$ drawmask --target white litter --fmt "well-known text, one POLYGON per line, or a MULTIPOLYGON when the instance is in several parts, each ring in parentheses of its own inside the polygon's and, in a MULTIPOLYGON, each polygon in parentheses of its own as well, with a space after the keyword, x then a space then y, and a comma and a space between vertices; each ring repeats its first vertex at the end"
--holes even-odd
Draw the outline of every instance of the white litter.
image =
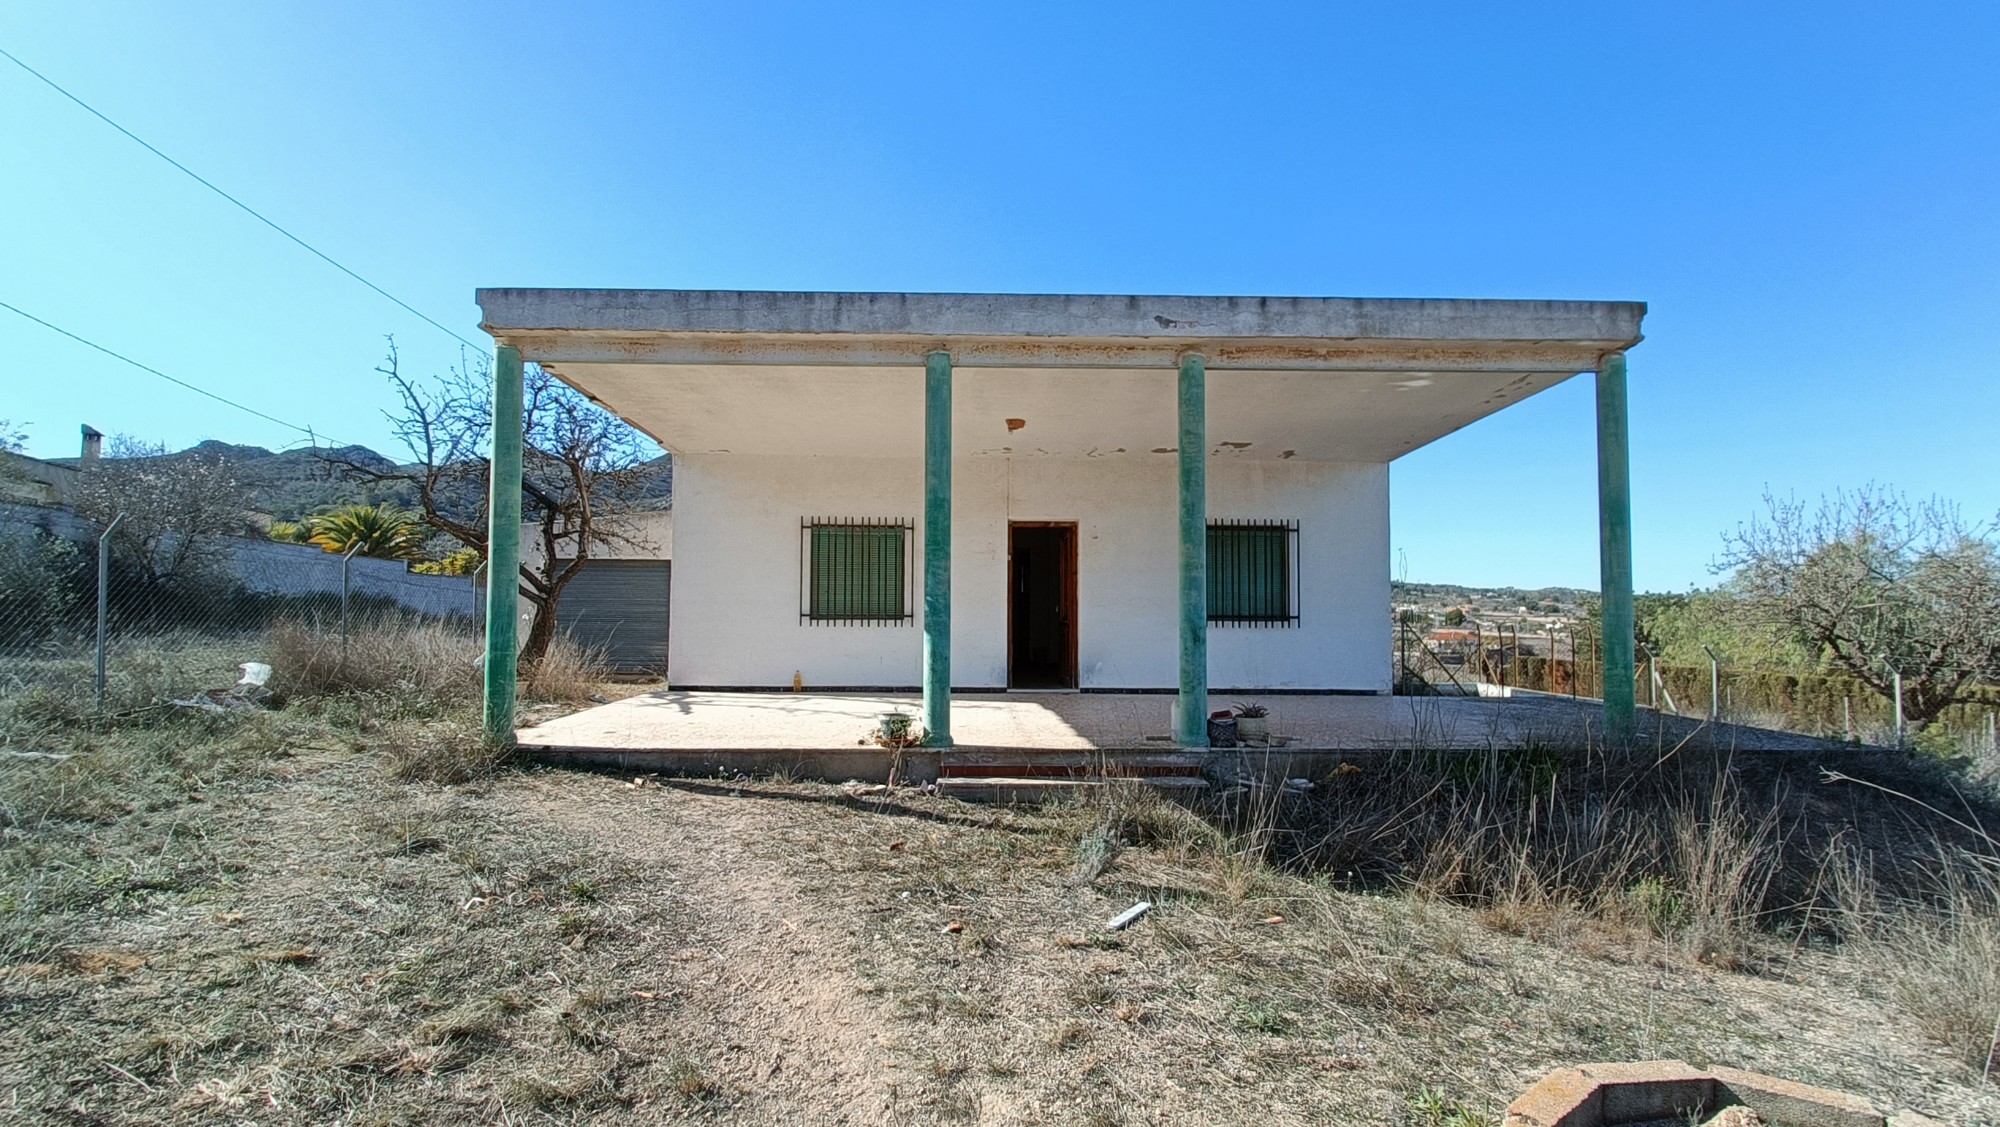
POLYGON ((1141 901, 1117 916, 1107 923, 1106 930, 1116 931, 1124 929, 1144 916, 1151 910, 1152 906, 1150 902, 1141 901))

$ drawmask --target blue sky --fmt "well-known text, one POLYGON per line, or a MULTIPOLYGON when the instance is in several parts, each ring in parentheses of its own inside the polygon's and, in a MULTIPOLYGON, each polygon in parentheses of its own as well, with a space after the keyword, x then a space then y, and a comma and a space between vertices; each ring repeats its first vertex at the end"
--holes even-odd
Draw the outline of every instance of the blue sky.
MULTIPOLYGON (((1755 512, 1764 489, 1807 496, 1872 480, 1956 499, 1974 517, 2000 510, 2000 343, 2000 4, 910 4, 906 5, 64 3, 0 11, 0 43, 121 123, 438 320, 477 340, 473 289, 485 285, 1522 297, 1647 300, 1647 341, 1631 354, 1636 579, 1643 590, 1706 584, 1722 531, 1755 512)), ((455 363, 458 343, 324 266, 0 59, 0 300, 327 437, 388 448, 378 363, 393 332, 409 373, 455 363)), ((1393 467, 1395 572, 1418 580, 1596 586, 1590 381, 1581 378, 1405 458, 1393 467)), ((183 446, 207 437, 279 447, 303 437, 137 372, 0 310, 0 417, 27 424, 33 454, 73 454, 78 422, 183 446)))

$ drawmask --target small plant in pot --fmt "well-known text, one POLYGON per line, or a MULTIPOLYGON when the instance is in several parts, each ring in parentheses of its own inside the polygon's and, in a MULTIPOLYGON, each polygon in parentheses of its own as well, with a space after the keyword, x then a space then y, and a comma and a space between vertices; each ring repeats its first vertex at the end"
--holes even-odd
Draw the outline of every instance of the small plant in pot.
POLYGON ((1267 742, 1269 737, 1268 707, 1258 702, 1238 702, 1234 707, 1238 737, 1242 742, 1262 744, 1267 742))
POLYGON ((913 716, 899 711, 880 713, 878 735, 882 742, 892 745, 906 745, 913 742, 912 731, 913 716))

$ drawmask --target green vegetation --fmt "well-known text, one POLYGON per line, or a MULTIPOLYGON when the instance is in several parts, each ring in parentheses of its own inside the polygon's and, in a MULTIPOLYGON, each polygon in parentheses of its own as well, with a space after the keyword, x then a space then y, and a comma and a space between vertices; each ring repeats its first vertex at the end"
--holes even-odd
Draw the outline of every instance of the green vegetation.
POLYGON ((463 548, 447 553, 436 560, 427 560, 413 565, 411 570, 421 574, 453 576, 473 575, 484 562, 484 554, 477 549, 463 548))
POLYGON ((283 521, 274 521, 267 530, 267 537, 277 543, 305 544, 310 542, 314 532, 307 522, 283 521))
POLYGON ((348 505, 311 517, 307 524, 311 531, 309 542, 337 555, 356 550, 360 555, 390 559, 413 559, 422 551, 424 540, 421 524, 414 514, 390 505, 348 505))

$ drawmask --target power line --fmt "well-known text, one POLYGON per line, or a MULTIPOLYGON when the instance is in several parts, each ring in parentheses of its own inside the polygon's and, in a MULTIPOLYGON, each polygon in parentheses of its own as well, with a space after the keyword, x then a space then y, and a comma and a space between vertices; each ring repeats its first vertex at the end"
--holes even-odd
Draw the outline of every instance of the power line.
POLYGON ((421 320, 477 351, 485 351, 482 346, 471 341, 418 310, 336 260, 227 192, 127 129, 3 48, 0 54, 28 73, 142 147, 248 214, 320 259, 421 320))
POLYGON ((258 417, 304 434, 316 444, 322 440, 331 441, 311 428, 289 422, 222 396, 135 360, 45 320, 4 301, 0 301, 0 307, 124 363, 206 397, 258 417))

